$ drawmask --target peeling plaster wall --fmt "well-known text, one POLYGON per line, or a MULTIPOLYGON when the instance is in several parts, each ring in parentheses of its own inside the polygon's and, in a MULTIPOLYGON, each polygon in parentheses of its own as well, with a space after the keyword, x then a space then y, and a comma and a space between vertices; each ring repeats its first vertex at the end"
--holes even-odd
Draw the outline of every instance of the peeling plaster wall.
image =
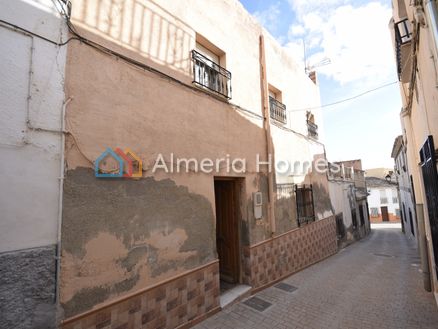
MULTIPOLYGON (((214 176, 233 176, 242 181, 240 212, 240 238, 243 246, 249 246, 269 239, 271 230, 267 215, 268 181, 266 172, 256 173, 256 153, 266 158, 266 135, 260 118, 216 99, 203 92, 190 89, 159 75, 134 67, 77 42, 70 42, 68 53, 66 95, 73 98, 66 114, 67 129, 70 133, 66 143, 67 174, 64 188, 63 243, 61 298, 66 317, 70 317, 174 276, 216 258, 215 233, 214 176), (130 147, 143 161, 144 178, 137 180, 100 180, 93 176, 93 161, 108 147, 130 147), (231 173, 222 167, 217 175, 196 173, 193 167, 182 173, 151 172, 158 155, 162 154, 170 169, 172 152, 175 158, 247 158, 246 173, 231 173), (263 219, 255 221, 253 211, 253 192, 263 192, 263 219)), ((262 28, 238 1, 231 0, 210 2, 124 1, 95 1, 80 0, 73 3, 73 21, 79 33, 97 42, 188 84, 192 83, 190 55, 198 33, 225 52, 224 64, 232 73, 233 103, 258 115, 262 114, 260 87, 259 40, 262 28), (217 17, 228 16, 228 24, 217 24, 217 17), (239 48, 230 36, 239 36, 239 48)), ((291 156, 301 158, 301 149, 305 150, 303 158, 311 160, 321 151, 288 131, 286 147, 300 146, 291 156)), ((303 73, 299 73, 289 58, 290 75, 306 81, 312 103, 319 91, 303 73)), ((289 90, 290 101, 294 99, 292 86, 289 90)), ((284 225, 282 230, 289 230, 292 226, 284 225)), ((277 73, 281 64, 275 62, 277 73)))
POLYGON ((297 209, 295 193, 293 191, 289 194, 285 192, 285 196, 279 195, 278 190, 275 205, 275 210, 276 230, 277 234, 281 234, 289 231, 293 229, 298 228, 297 215, 297 209))
POLYGON ((171 179, 157 181, 151 177, 139 180, 115 180, 95 179, 93 170, 85 168, 78 168, 68 172, 65 187, 63 230, 63 259, 62 302, 67 317, 86 310, 98 303, 127 291, 133 291, 146 287, 178 273, 209 262, 216 259, 214 221, 213 209, 206 197, 189 192, 186 187, 176 186, 171 179))
POLYGON ((252 211, 252 192, 261 191, 267 201, 267 175, 255 173, 255 155, 266 153, 264 130, 250 118, 236 111, 226 104, 202 93, 185 88, 149 73, 141 71, 78 43, 72 43, 69 48, 67 74, 67 96, 73 98, 66 115, 67 129, 72 133, 66 144, 67 173, 64 187, 63 243, 61 298, 66 318, 81 313, 112 299, 157 283, 216 258, 215 238, 214 179, 212 174, 194 173, 192 167, 188 172, 168 174, 160 170, 153 174, 152 169, 158 154, 162 153, 169 165, 171 152, 177 157, 201 159, 207 157, 214 159, 228 156, 249 159, 246 175, 237 175, 222 169, 219 175, 245 177, 242 198, 242 241, 253 244, 268 238, 269 226, 264 205, 264 218, 256 223, 252 211), (143 160, 145 178, 138 180, 99 180, 94 177, 92 163, 106 147, 131 147, 143 160))
MULTIPOLYGON (((283 184, 294 184, 298 185, 307 184, 312 184, 313 188, 314 207, 316 219, 320 220, 334 215, 330 199, 327 175, 324 173, 318 173, 315 169, 316 160, 325 160, 325 154, 323 145, 317 142, 312 141, 302 135, 288 131, 276 126, 272 126, 272 136, 275 149, 275 161, 287 162, 291 165, 290 170, 285 173, 278 171, 276 173, 276 183, 280 186, 283 184)), ((296 218, 296 211, 295 192, 292 197, 280 200, 277 196, 276 209, 276 224, 277 222, 276 234, 281 234, 289 230, 297 227, 296 218)))

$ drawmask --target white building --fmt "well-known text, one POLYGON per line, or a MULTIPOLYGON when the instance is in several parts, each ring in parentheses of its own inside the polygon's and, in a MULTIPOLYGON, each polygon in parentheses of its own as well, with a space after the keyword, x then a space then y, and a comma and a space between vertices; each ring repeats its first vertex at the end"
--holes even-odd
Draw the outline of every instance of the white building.
POLYGON ((367 192, 364 172, 362 168, 361 160, 351 160, 330 164, 329 179, 329 191, 332 204, 336 217, 336 221, 338 240, 338 246, 343 247, 366 236, 370 231, 370 220, 367 208, 367 192))
POLYGON ((368 195, 368 202, 370 217, 372 223, 381 222, 398 222, 400 219, 400 210, 397 189, 397 185, 394 181, 385 179, 384 177, 366 177, 368 195))
POLYGON ((49 0, 31 1, 18 0, 14 1, 1 1, 0 6, 0 74, 0 172, 0 246, 1 282, 8 288, 0 290, 0 328, 50 328, 54 326, 57 265, 57 246, 59 226, 63 169, 62 164, 62 118, 64 99, 64 73, 66 53, 66 47, 57 45, 61 39, 65 40, 67 35, 65 23, 57 13, 54 3, 49 0))

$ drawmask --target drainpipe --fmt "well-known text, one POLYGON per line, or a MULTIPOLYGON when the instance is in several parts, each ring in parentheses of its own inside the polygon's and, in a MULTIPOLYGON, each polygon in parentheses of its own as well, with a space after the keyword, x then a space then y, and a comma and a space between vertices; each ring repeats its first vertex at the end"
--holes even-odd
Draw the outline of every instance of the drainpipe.
POLYGON ((265 54, 264 37, 262 33, 259 38, 259 50, 260 58, 259 56, 260 72, 261 93, 262 97, 262 106, 264 118, 264 125, 266 140, 266 149, 268 161, 272 160, 271 165, 271 170, 268 170, 268 216, 270 224, 271 230, 271 237, 273 237, 276 230, 274 208, 274 182, 274 170, 275 166, 274 161, 274 157, 272 141, 271 130, 269 107, 268 94, 268 87, 266 75, 266 63, 265 54))
POLYGON ((431 284, 429 268, 428 255, 426 236, 425 232, 424 215, 424 211, 423 204, 416 204, 416 210, 418 222, 418 237, 420 253, 421 263, 421 270, 423 277, 423 281, 425 291, 431 292, 431 284))
POLYGON ((70 96, 68 99, 64 101, 62 108, 61 119, 61 145, 60 152, 61 156, 59 178, 59 190, 58 213, 57 241, 56 268, 56 301, 59 305, 60 299, 60 288, 59 290, 60 282, 61 256, 61 237, 62 223, 63 201, 63 189, 64 177, 65 163, 64 165, 65 157, 64 153, 65 151, 65 116, 66 108, 69 103, 72 99, 70 96))
POLYGON ((424 4, 429 20, 430 27, 434 41, 435 46, 435 50, 436 50, 438 54, 438 24, 437 26, 438 14, 437 5, 435 0, 426 0, 424 4))

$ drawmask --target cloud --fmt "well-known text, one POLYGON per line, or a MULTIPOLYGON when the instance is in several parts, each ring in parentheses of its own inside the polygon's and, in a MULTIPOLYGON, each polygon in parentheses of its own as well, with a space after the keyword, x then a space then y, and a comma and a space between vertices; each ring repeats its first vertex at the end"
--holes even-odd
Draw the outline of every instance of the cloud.
POLYGON ((292 37, 301 36, 305 34, 305 28, 301 25, 297 24, 295 25, 291 25, 288 32, 288 35, 292 37))
POLYGON ((333 9, 333 7, 342 5, 346 4, 350 2, 350 0, 288 0, 289 5, 296 14, 298 18, 299 17, 305 14, 312 12, 316 12, 327 13, 327 11, 333 9))
POLYGON ((280 8, 280 3, 276 3, 271 5, 265 10, 261 11, 257 11, 252 14, 262 26, 263 26, 272 33, 275 34, 275 33, 277 29, 278 17, 279 17, 281 13, 280 8))
POLYGON ((374 85, 387 82, 393 79, 395 70, 394 57, 388 25, 392 12, 391 8, 375 1, 359 6, 353 6, 349 0, 288 0, 296 14, 298 22, 291 25, 288 35, 289 43, 295 46, 304 33, 309 65, 314 65, 326 57, 331 60, 331 64, 317 68, 318 72, 336 81, 342 85, 349 83, 360 84, 364 86, 374 85))

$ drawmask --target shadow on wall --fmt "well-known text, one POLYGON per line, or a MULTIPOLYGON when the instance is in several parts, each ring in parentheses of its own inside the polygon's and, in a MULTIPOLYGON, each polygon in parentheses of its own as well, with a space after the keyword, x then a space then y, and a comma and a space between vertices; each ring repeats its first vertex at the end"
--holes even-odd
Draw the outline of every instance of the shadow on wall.
POLYGON ((195 34, 192 28, 182 21, 152 1, 138 0, 119 1, 99 0, 78 0, 73 4, 73 21, 79 23, 95 33, 103 34, 113 42, 157 63, 168 67, 185 75, 190 72, 190 51, 194 45, 195 34))

